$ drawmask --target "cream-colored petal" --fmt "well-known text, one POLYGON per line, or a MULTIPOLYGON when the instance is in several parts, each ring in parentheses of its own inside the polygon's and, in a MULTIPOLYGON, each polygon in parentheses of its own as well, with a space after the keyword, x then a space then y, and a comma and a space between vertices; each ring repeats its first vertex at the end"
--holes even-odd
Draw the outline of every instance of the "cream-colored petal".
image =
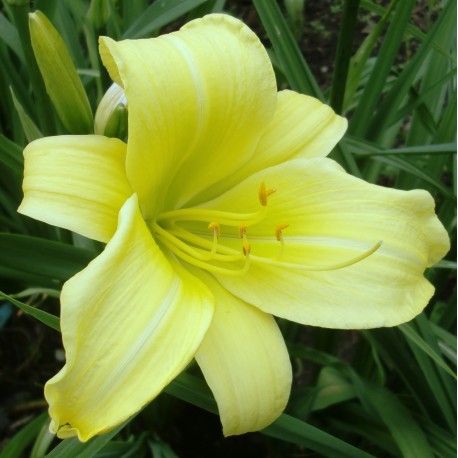
POLYGON ((205 192, 205 197, 215 197, 254 173, 271 166, 277 165, 291 159, 301 158, 324 157, 329 154, 345 133, 348 124, 346 119, 336 114, 332 109, 315 98, 288 90, 284 90, 278 93, 276 110, 273 118, 269 124, 256 149, 255 153, 247 163, 230 176, 217 183, 205 192))
POLYGON ((119 140, 93 135, 85 136, 59 136, 42 138, 31 143, 24 150, 25 165, 23 186, 24 198, 17 212, 45 222, 77 232, 92 239, 107 242, 115 232, 119 210, 132 192, 125 173, 125 163, 126 145, 119 140))
POLYGON ((140 409, 160 392, 191 361, 209 326, 213 313, 213 296, 203 284, 180 266, 171 264, 156 245, 141 217, 136 196, 134 194, 121 209, 118 229, 102 254, 64 285, 61 297, 61 326, 66 354, 66 366, 46 384, 45 395, 50 407, 49 412, 52 419, 51 429, 61 437, 77 436, 82 441, 112 429, 140 409))
POLYGON ((123 85, 129 106, 129 135, 127 159, 127 174, 138 196, 144 217, 150 219, 163 209, 179 206, 210 185, 233 173, 251 157, 261 136, 274 114, 277 95, 274 73, 267 53, 254 33, 240 21, 227 15, 210 15, 188 23, 180 31, 153 39, 116 41, 106 38, 100 38, 100 51, 103 62, 116 82, 123 85))
POLYGON ((213 293, 216 302, 215 313, 212 323, 196 355, 196 359, 216 399, 225 436, 257 431, 271 424, 283 411, 288 401, 292 378, 291 364, 283 338, 273 317, 233 296, 208 275, 201 274, 200 277, 213 293))
POLYGON ((332 108, 315 98, 288 90, 278 92, 277 106, 275 114, 260 142, 257 149, 257 153, 253 157, 248 165, 251 174, 266 167, 279 164, 289 159, 300 158, 326 157, 343 136, 347 128, 347 120, 334 112, 332 108))
MULTIPOLYGON (((257 190, 261 182, 277 191, 268 198, 266 218, 246 230, 251 247, 251 268, 245 276, 217 276, 218 280, 235 295, 269 313, 305 324, 338 328, 365 328, 394 325, 410 320, 426 306, 433 293, 433 287, 423 276, 425 268, 437 262, 449 250, 449 240, 446 232, 434 213, 434 201, 427 192, 419 190, 406 192, 372 185, 347 174, 333 161, 323 158, 290 161, 257 173, 206 206, 215 209, 236 212, 251 212, 260 208, 257 190), (352 261, 370 251, 380 240, 384 243, 377 251, 359 262, 352 261), (277 225, 290 225, 281 231, 284 243, 283 248, 275 233, 277 225)), ((220 243, 240 250, 240 239, 224 237, 225 228, 221 227, 220 243)))

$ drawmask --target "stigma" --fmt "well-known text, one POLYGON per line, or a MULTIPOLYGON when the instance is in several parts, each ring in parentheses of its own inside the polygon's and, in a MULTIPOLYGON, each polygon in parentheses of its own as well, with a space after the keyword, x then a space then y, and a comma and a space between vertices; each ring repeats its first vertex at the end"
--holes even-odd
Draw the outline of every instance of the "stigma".
POLYGON ((319 262, 309 265, 303 262, 288 262, 288 236, 284 237, 284 231, 291 226, 285 222, 280 222, 269 230, 263 223, 269 211, 269 200, 276 189, 266 187, 265 183, 261 182, 258 189, 258 210, 251 212, 235 212, 199 207, 178 209, 161 213, 155 221, 147 223, 156 241, 181 261, 215 274, 230 276, 243 276, 249 271, 252 262, 261 265, 271 265, 289 270, 317 272, 342 269, 362 261, 377 252, 383 243, 379 241, 363 250, 356 256, 328 264, 319 262), (272 249, 263 249, 272 244, 278 243, 277 253, 272 256, 272 249))

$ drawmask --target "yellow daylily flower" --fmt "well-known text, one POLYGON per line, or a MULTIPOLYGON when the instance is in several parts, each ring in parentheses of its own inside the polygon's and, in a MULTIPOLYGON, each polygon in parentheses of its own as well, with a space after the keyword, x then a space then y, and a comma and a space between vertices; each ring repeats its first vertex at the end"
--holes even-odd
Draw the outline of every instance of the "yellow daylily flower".
POLYGON ((410 320, 426 306, 434 288, 423 276, 425 268, 437 262, 450 248, 447 234, 434 213, 434 201, 426 191, 399 191, 372 185, 346 174, 340 166, 325 157, 344 134, 347 121, 313 98, 290 91, 277 92, 273 69, 259 39, 242 22, 225 15, 210 15, 186 24, 180 31, 152 39, 118 41, 100 38, 101 57, 113 80, 123 89, 128 103, 128 143, 98 135, 51 137, 32 142, 25 150, 24 199, 19 209, 21 213, 107 243, 103 252, 62 287, 61 325, 67 363, 45 386, 45 396, 50 405, 51 429, 63 438, 77 435, 82 442, 115 427, 160 393, 165 386, 195 358, 216 398, 225 436, 259 430, 276 420, 286 406, 291 386, 291 366, 283 338, 272 315, 311 325, 348 329, 392 326, 410 320))

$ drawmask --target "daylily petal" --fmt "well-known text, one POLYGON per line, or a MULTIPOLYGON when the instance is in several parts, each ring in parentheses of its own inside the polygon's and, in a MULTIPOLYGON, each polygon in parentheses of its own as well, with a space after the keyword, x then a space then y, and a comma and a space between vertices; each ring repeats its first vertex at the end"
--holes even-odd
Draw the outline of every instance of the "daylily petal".
POLYGON ((256 149, 255 153, 247 163, 232 175, 217 183, 205 193, 206 197, 218 195, 258 171, 296 158, 326 157, 343 136, 347 128, 347 120, 334 112, 332 108, 315 98, 288 90, 284 90, 278 93, 276 110, 273 118, 269 124, 256 149))
MULTIPOLYGON (((277 191, 267 199, 267 215, 263 221, 248 228, 247 234, 251 247, 251 269, 242 277, 216 275, 219 281, 235 295, 269 313, 295 321, 316 326, 342 328, 365 328, 395 325, 410 320, 424 308, 435 290, 423 276, 425 268, 437 262, 449 250, 449 241, 445 230, 434 213, 434 201, 427 192, 419 190, 406 192, 372 185, 347 174, 333 161, 323 158, 291 161, 259 172, 219 198, 205 205, 220 211, 251 212, 260 206, 256 190, 261 182, 277 191), (359 262, 352 261, 375 247, 378 241, 384 242, 377 251, 359 262), (275 237, 278 227, 283 228, 284 247, 275 237)), ((223 244, 240 249, 240 241, 234 238, 224 239, 222 227, 220 240, 223 244)))
POLYGON ((180 31, 152 39, 116 42, 103 36, 100 41, 100 52, 103 61, 113 79, 124 87, 129 107, 129 136, 127 160, 127 173, 139 200, 145 220, 152 219, 162 208, 176 208, 210 185, 229 175, 242 166, 252 155, 263 132, 274 114, 277 95, 274 73, 267 53, 254 33, 241 22, 226 15, 210 15, 187 24, 180 31))
POLYGON ((216 399, 225 436, 260 430, 273 422, 283 411, 288 401, 292 378, 291 366, 287 349, 280 331, 273 317, 245 303, 228 292, 209 276, 201 274, 202 279, 212 292, 216 301, 215 315, 208 331, 196 355, 196 359, 216 399))
POLYGON ((18 212, 44 222, 77 232, 92 239, 107 242, 115 232, 119 210, 132 191, 125 175, 125 161, 126 145, 119 140, 93 135, 84 136, 60 136, 43 138, 30 143, 24 150, 25 167, 23 184, 24 198, 19 208, 18 212))
POLYGON ((277 108, 274 117, 262 138, 257 148, 257 153, 253 157, 248 165, 251 170, 250 174, 261 169, 284 162, 289 159, 298 158, 325 157, 329 153, 343 136, 347 128, 347 120, 334 112, 332 108, 315 98, 287 90, 278 93, 277 108))
POLYGON ((135 194, 126 203, 120 211, 119 226, 103 253, 64 285, 61 298, 62 306, 61 325, 67 361, 63 369, 45 385, 45 396, 50 406, 51 428, 62 438, 77 435, 82 442, 95 435, 108 431, 132 415, 153 398, 191 361, 210 323, 213 313, 213 297, 202 283, 179 265, 171 265, 156 245, 141 217, 135 194))

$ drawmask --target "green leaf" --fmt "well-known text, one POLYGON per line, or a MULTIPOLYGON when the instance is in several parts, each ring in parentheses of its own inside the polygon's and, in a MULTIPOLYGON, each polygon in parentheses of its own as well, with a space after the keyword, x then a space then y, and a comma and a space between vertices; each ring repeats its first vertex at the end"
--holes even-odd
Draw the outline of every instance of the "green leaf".
MULTIPOLYGON (((421 66, 424 62, 431 50, 431 45, 440 35, 448 32, 450 25, 454 23, 456 16, 456 3, 450 0, 445 6, 434 26, 428 33, 420 48, 415 54, 398 77, 390 90, 385 96, 375 116, 371 118, 371 122, 368 130, 372 132, 383 132, 388 126, 392 125, 396 117, 396 112, 402 103, 408 93, 410 87, 417 75, 421 66)), ((377 139, 377 134, 372 136, 377 139)))
POLYGON ((351 59, 348 72, 348 77, 344 91, 345 92, 344 101, 344 112, 347 110, 360 83, 362 74, 384 28, 394 8, 399 0, 391 1, 388 8, 359 47, 358 49, 351 59))
POLYGON ((4 15, 0 13, 0 39, 4 41, 16 54, 23 63, 24 61, 24 57, 21 46, 18 33, 11 23, 6 19, 4 15))
POLYGON ((450 368, 443 360, 439 354, 434 351, 414 329, 411 324, 407 323, 399 326, 400 331, 411 341, 423 351, 427 355, 442 369, 453 378, 456 380, 456 375, 450 368))
POLYGON ((343 104, 346 90, 347 77, 349 73, 351 54, 356 28, 359 4, 360 0, 346 0, 344 4, 344 9, 340 27, 337 45, 333 76, 331 88, 330 104, 337 113, 342 113, 343 104))
POLYGON ((33 121, 25 111, 15 96, 14 91, 12 87, 10 87, 12 97, 14 105, 18 114, 20 121, 28 142, 30 142, 39 138, 43 137, 43 135, 33 121))
POLYGON ((8 301, 22 310, 29 315, 35 318, 48 326, 60 332, 59 318, 47 312, 41 310, 19 301, 8 295, 0 291, 0 298, 6 299, 8 301))
POLYGON ((347 443, 313 426, 286 414, 282 414, 272 425, 261 431, 264 434, 278 439, 296 444, 318 453, 322 456, 340 458, 369 458, 374 456, 347 443))
POLYGON ((292 89, 301 93, 311 95, 321 100, 324 99, 323 95, 293 36, 277 4, 274 0, 253 0, 253 3, 266 30, 282 69, 292 89))
POLYGON ((356 110, 353 114, 349 128, 349 132, 354 135, 359 137, 363 137, 367 134, 372 117, 382 94, 385 83, 391 71, 397 53, 403 39, 405 29, 411 17, 413 9, 417 1, 413 0, 404 0, 398 3, 397 7, 392 16, 392 20, 377 57, 376 63, 356 110))
POLYGON ((369 383, 365 383, 364 388, 364 397, 370 404, 389 430, 404 457, 427 458, 434 458, 431 448, 423 431, 407 409, 399 400, 397 396, 382 387, 369 383))
POLYGON ((148 36, 162 27, 179 18, 198 6, 206 2, 208 0, 164 0, 160 1, 156 0, 153 4, 148 7, 129 28, 123 35, 122 38, 140 38, 148 36))
POLYGON ((99 450, 100 450, 120 431, 130 422, 132 418, 130 419, 111 431, 103 435, 94 437, 87 442, 83 443, 76 438, 73 438, 64 440, 46 455, 46 458, 67 458, 71 457, 86 458, 91 458, 95 456, 99 450))
POLYGON ((66 280, 84 268, 94 258, 94 252, 62 243, 39 238, 14 234, 0 233, 0 273, 5 277, 20 281, 29 282, 30 278, 36 279, 37 283, 43 280, 44 285, 29 285, 32 286, 49 286, 66 280))
POLYGON ((429 173, 425 171, 418 166, 412 163, 397 157, 388 157, 376 156, 373 160, 388 164, 398 169, 403 170, 411 174, 432 185, 443 193, 443 194, 451 199, 455 199, 453 192, 447 188, 444 184, 439 181, 434 177, 431 177, 429 173))
POLYGON ((32 444, 42 427, 46 422, 48 418, 47 412, 44 412, 37 417, 30 421, 17 433, 11 438, 0 453, 0 458, 20 458, 24 456, 25 451, 30 444, 32 444))
POLYGON ((13 142, 7 138, 2 134, 0 134, 0 162, 4 164, 16 174, 22 176, 23 170, 23 162, 22 147, 13 142))
POLYGON ((320 372, 317 382, 317 387, 318 391, 316 395, 312 410, 320 410, 341 402, 347 401, 356 397, 356 393, 352 385, 337 371, 330 367, 324 367, 320 372))
MULTIPOLYGON (((262 430, 261 433, 289 442, 297 444, 329 457, 344 458, 368 458, 373 456, 315 427, 300 420, 283 413, 272 425, 262 430)), ((187 373, 181 373, 164 391, 178 398, 216 414, 216 405, 208 387, 205 382, 187 373)))

